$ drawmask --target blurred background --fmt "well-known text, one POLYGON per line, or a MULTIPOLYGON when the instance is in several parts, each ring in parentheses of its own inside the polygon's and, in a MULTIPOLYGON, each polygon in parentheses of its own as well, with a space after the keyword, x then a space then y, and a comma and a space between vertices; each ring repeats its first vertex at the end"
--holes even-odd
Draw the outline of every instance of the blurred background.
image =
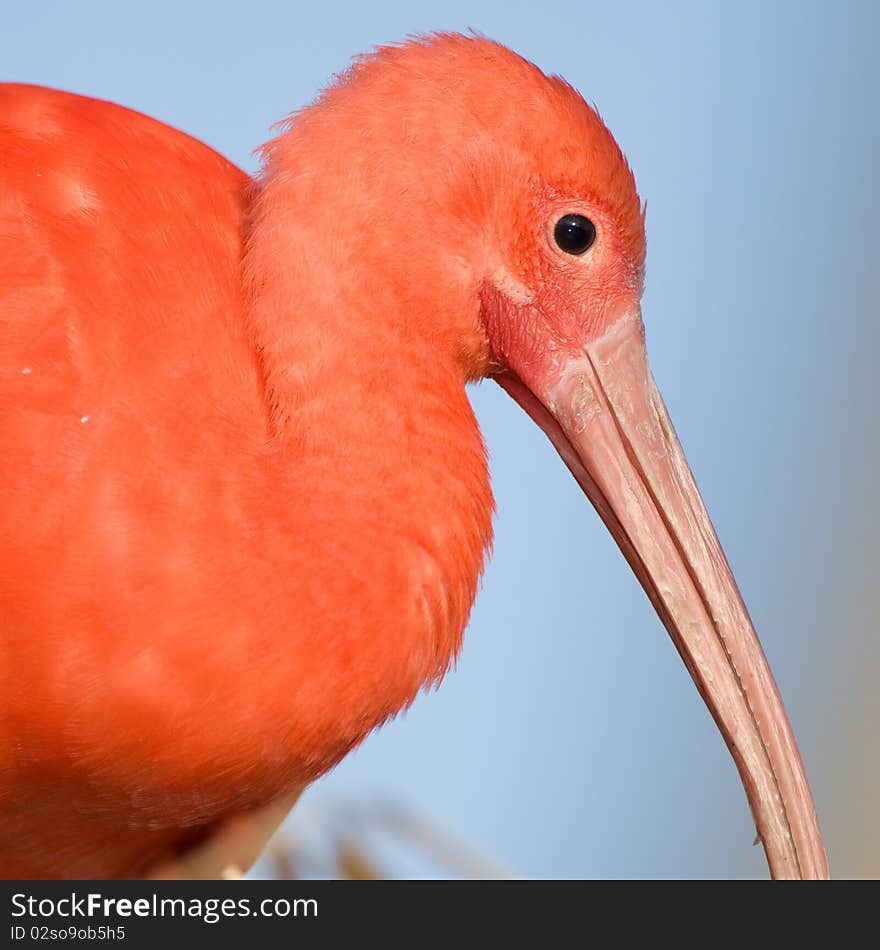
MULTIPOLYGON (((0 35, 0 78, 50 85, 120 102, 186 130, 248 169, 271 124, 307 102, 352 55, 416 31, 475 28, 567 79, 596 104, 629 158, 648 206, 648 275, 644 310, 654 371, 779 682, 810 775, 834 873, 844 877, 880 874, 880 647, 877 632, 880 512, 875 486, 880 432, 873 415, 880 393, 875 356, 880 338, 876 287, 880 152, 878 36, 880 4, 866 2, 593 2, 541 5, 504 0, 376 0, 370 4, 153 0, 149 4, 5 0, 0 35)), ((498 507, 495 548, 455 672, 309 790, 259 874, 572 877, 764 877, 766 869, 734 765, 665 633, 620 554, 545 438, 499 388, 487 382, 471 393, 489 448, 498 507)))

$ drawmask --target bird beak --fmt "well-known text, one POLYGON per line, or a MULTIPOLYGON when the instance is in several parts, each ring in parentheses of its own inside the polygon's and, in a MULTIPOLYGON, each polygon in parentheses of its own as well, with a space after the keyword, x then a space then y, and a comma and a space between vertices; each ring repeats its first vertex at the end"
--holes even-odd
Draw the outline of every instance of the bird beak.
POLYGON ((616 540, 664 624, 723 735, 738 767, 773 878, 826 878, 829 872, 812 799, 797 746, 780 695, 648 365, 641 317, 637 309, 627 313, 543 385, 506 372, 496 379, 545 431, 616 540))

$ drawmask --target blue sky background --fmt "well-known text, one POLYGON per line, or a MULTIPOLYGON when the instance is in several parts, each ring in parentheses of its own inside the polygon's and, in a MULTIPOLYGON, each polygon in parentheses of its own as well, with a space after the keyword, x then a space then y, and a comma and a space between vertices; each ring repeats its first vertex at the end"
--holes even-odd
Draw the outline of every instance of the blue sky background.
MULTIPOLYGON (((875 354, 880 335, 876 297, 880 71, 874 47, 880 26, 880 4, 864 3, 591 2, 545 5, 489 0, 310 4, 267 2, 77 3, 5 3, 0 34, 0 78, 43 83, 121 102, 189 131, 252 170, 251 151, 268 137, 268 126, 304 103, 354 54, 418 30, 477 28, 573 83, 598 107, 629 157, 648 208, 648 276, 644 307, 652 365, 785 697, 813 783, 833 865, 840 874, 856 873, 851 843, 865 837, 850 821, 878 747, 865 725, 880 667, 870 613, 853 610, 876 576, 873 536, 880 523, 870 507, 877 456, 875 354)), ((303 817, 345 801, 399 799, 522 876, 764 876, 764 863, 734 766, 665 633, 619 553, 545 438, 497 386, 484 383, 472 395, 489 446, 498 507, 496 548, 456 672, 401 719, 383 729, 306 796, 303 817)))

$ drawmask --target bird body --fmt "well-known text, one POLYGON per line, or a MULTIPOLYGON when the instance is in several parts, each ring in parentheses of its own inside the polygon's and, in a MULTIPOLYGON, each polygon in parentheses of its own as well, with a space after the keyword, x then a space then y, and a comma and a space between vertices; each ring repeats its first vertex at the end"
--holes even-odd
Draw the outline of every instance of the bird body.
MULTIPOLYGON (((650 580, 680 557, 704 558, 683 546, 639 556, 634 501, 615 501, 625 481, 580 471, 581 440, 602 411, 588 394, 581 346, 635 326, 644 265, 643 217, 630 170, 600 118, 570 87, 488 40, 441 35, 378 51, 362 59, 262 149, 263 169, 253 180, 207 146, 157 121, 109 103, 30 86, 0 85, 0 866, 7 877, 136 875, 232 814, 253 810, 304 787, 442 676, 456 657, 491 539, 492 502, 484 447, 464 385, 494 374, 550 434, 650 590, 666 623, 707 624, 715 576, 677 588, 650 580), (586 257, 571 244, 588 224, 596 243, 586 257), (535 396, 559 422, 539 419, 535 396)), ((806 787, 796 767, 765 792, 748 789, 759 823, 787 821, 775 802, 806 787)), ((748 773, 781 753, 760 736, 754 751, 731 750, 748 773)), ((623 419, 636 403, 621 405, 600 361, 595 367, 614 414, 623 419)), ((793 830, 777 868, 793 872, 805 832, 793 830)), ((747 691, 734 685, 732 704, 754 718, 747 691)), ((719 622, 747 624, 741 603, 719 622)), ((726 729, 722 702, 713 712, 726 729)))
MULTIPOLYGON (((53 873, 110 874, 127 870, 90 851, 103 815, 116 824, 124 808, 128 825, 163 844, 173 834, 237 808, 253 807, 326 771, 374 726, 412 701, 421 685, 439 680, 458 648, 491 530, 491 501, 484 448, 465 394, 463 373, 440 353, 385 342, 381 375, 349 346, 352 336, 323 332, 321 311, 341 304, 337 294, 291 313, 293 366, 317 378, 297 380, 301 399, 291 426, 272 421, 244 303, 242 252, 251 180, 201 143, 146 117, 110 104, 34 87, 6 86, 0 93, 4 251, 0 253, 0 445, 3 635, 0 800, 0 841, 40 841, 40 827, 52 838, 53 873), (318 438, 327 420, 335 420, 330 439, 318 438), (70 805, 85 819, 71 829, 70 805)), ((18 851, 22 876, 40 870, 18 851)))

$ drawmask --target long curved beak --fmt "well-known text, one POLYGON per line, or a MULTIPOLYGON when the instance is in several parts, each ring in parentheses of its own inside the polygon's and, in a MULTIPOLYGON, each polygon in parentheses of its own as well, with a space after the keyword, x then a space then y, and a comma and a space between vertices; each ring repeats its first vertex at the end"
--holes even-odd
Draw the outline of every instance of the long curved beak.
POLYGON ((719 728, 737 764, 773 878, 827 878, 828 867, 813 803, 796 742, 775 682, 648 365, 640 313, 629 312, 563 367, 561 378, 530 389, 513 373, 498 375, 497 380, 542 427, 611 532, 661 618, 719 728))

